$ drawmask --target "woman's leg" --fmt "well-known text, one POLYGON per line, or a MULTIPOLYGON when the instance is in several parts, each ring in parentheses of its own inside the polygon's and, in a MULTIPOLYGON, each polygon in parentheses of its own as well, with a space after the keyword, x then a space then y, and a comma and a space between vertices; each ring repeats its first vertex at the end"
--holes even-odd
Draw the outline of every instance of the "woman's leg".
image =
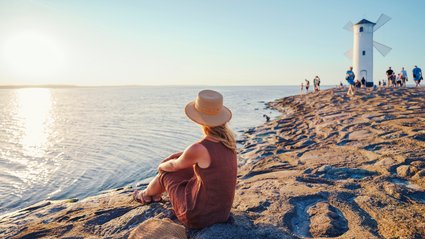
POLYGON ((354 93, 353 92, 353 88, 354 86, 350 84, 349 88, 348 95, 353 95, 354 93))
POLYGON ((143 190, 143 195, 151 198, 155 201, 161 201, 161 195, 167 190, 170 195, 169 189, 181 184, 182 182, 190 180, 194 176, 193 168, 187 168, 174 172, 167 172, 169 173, 164 172, 157 174, 153 180, 149 184, 145 190, 143 190))
POLYGON ((160 198, 162 194, 165 190, 162 186, 159 181, 159 175, 160 174, 156 175, 154 179, 152 180, 144 191, 144 194, 147 196, 153 197, 154 201, 155 201, 160 198))
MULTIPOLYGON (((158 201, 161 200, 161 196, 162 194, 165 190, 161 184, 159 180, 160 180, 160 174, 157 174, 154 179, 150 182, 145 190, 143 190, 143 195, 147 197, 151 197, 154 201, 158 201)), ((162 159, 162 163, 174 159, 178 157, 183 153, 179 152, 171 155, 163 160, 162 159)))
POLYGON ((133 194, 133 199, 134 199, 140 203, 145 204, 147 204, 153 201, 158 203, 161 199, 162 192, 164 192, 160 183, 159 182, 159 175, 157 175, 149 184, 147 188, 143 190, 135 190, 133 194))

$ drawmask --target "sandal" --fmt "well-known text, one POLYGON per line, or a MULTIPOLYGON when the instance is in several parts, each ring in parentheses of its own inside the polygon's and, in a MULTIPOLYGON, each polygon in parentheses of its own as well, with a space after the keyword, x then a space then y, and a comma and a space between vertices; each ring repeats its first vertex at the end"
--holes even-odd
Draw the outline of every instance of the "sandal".
POLYGON ((134 201, 138 201, 137 202, 143 205, 146 205, 152 202, 152 199, 148 201, 149 200, 145 200, 144 195, 144 190, 140 190, 136 189, 133 193, 133 196, 132 200, 134 201))

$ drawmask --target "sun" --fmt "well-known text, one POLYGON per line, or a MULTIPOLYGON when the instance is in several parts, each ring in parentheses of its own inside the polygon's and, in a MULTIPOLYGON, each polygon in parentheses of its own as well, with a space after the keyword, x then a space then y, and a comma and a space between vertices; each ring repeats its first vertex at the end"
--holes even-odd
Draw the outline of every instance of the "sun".
POLYGON ((3 58, 5 66, 10 72, 14 76, 28 80, 43 78, 55 75, 61 71, 64 67, 65 56, 63 49, 53 37, 36 31, 22 31, 24 32, 17 33, 7 38, 3 45, 3 58))

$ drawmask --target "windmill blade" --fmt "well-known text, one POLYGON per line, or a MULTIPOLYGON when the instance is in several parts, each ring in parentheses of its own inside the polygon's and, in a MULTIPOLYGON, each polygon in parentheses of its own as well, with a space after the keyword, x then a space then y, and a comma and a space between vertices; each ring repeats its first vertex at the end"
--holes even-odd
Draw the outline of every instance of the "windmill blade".
POLYGON ((381 54, 382 55, 385 57, 392 49, 392 48, 382 44, 375 41, 374 40, 373 45, 381 54))
POLYGON ((374 33, 377 30, 390 20, 392 19, 388 16, 384 14, 381 14, 376 23, 374 27, 374 33))
POLYGON ((349 59, 352 59, 353 57, 353 49, 351 49, 347 51, 343 54, 349 59))
POLYGON ((351 32, 353 31, 353 23, 350 21, 348 22, 347 23, 343 28, 344 29, 351 32))

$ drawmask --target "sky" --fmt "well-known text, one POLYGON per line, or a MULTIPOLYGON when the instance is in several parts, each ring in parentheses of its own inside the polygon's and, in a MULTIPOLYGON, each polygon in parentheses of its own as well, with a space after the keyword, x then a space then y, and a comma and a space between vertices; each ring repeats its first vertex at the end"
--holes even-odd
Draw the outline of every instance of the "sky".
POLYGON ((346 70, 353 63, 343 54, 353 46, 353 34, 342 27, 349 21, 357 22, 364 18, 375 22, 382 12, 392 18, 388 23, 374 33, 374 40, 393 48, 386 58, 374 51, 374 82, 385 78, 385 72, 390 65, 398 73, 403 65, 410 72, 414 65, 425 68, 425 1, 421 0, 366 0, 351 1, 331 0, 264 1, 238 0, 137 1, 123 0, 118 1, 102 0, 0 0, 0 85, 42 84, 95 86, 100 85, 298 85, 306 78, 311 80, 318 74, 325 85, 334 85, 344 80, 346 70))

